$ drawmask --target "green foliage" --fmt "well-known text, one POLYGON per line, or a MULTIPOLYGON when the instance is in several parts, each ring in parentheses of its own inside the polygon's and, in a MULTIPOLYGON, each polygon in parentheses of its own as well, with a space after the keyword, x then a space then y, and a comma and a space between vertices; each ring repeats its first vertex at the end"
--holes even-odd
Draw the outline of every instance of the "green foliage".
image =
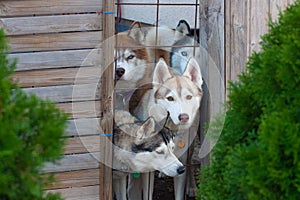
POLYGON ((250 57, 246 72, 240 75, 238 83, 231 83, 228 105, 225 122, 220 138, 212 153, 211 164, 199 173, 199 191, 196 199, 220 200, 242 200, 246 199, 255 200, 280 200, 293 200, 300 199, 300 98, 300 0, 297 0, 295 4, 289 7, 285 12, 280 14, 278 23, 271 23, 269 33, 263 36, 261 44, 262 48, 261 52, 255 53, 250 57))
POLYGON ((7 50, 3 29, 0 32, 0 200, 50 200, 62 199, 56 194, 45 194, 43 190, 46 184, 51 182, 52 177, 44 178, 41 177, 41 170, 45 162, 54 161, 60 157, 64 143, 63 135, 66 122, 66 115, 62 113, 51 103, 40 99, 33 95, 27 95, 15 84, 11 83, 10 76, 14 71, 16 63, 8 60, 6 54, 7 50))

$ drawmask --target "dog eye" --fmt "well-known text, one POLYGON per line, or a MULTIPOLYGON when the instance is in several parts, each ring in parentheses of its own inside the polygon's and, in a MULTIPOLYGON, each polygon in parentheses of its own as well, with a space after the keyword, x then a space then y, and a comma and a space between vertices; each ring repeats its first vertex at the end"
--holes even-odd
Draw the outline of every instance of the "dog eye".
POLYGON ((156 150, 155 152, 158 154, 164 154, 164 151, 162 150, 156 150))
POLYGON ((132 59, 136 56, 133 55, 130 55, 126 58, 128 59, 132 59))
POLYGON ((186 98, 187 100, 191 100, 192 98, 192 96, 191 95, 187 95, 186 98))
POLYGON ((170 96, 166 98, 168 99, 166 100, 170 101, 174 101, 174 98, 171 96, 170 96))
POLYGON ((183 51, 181 52, 182 56, 187 56, 187 52, 185 51, 183 51))

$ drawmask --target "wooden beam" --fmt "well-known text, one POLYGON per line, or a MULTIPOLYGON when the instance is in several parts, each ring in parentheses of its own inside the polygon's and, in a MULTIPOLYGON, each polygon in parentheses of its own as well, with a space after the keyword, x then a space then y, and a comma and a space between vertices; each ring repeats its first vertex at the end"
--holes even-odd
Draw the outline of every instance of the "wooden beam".
MULTIPOLYGON (((115 42, 113 37, 115 32, 115 14, 112 14, 115 10, 115 0, 109 1, 103 1, 103 10, 112 13, 103 15, 103 50, 104 48, 102 59, 103 57, 102 68, 103 72, 101 84, 101 98, 103 99, 101 102, 101 122, 100 122, 103 134, 113 134, 113 102, 114 80, 114 52, 115 42)), ((112 166, 112 137, 100 137, 100 161, 102 161, 99 166, 100 173, 99 190, 99 200, 112 200, 112 169, 109 167, 112 166)))

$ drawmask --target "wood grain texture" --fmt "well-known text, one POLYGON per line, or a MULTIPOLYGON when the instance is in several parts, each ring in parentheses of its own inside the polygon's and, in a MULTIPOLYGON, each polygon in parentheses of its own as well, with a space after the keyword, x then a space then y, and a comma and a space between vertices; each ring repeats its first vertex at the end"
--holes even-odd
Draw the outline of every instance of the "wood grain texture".
POLYGON ((99 157, 99 152, 93 152, 95 153, 78 154, 70 155, 66 155, 56 163, 46 163, 44 167, 43 168, 43 172, 46 173, 59 172, 72 171, 90 169, 94 169, 98 167, 99 165, 98 159, 99 157))
POLYGON ((0 2, 0 17, 15 16, 49 15, 50 14, 74 13, 94 12, 101 11, 102 7, 101 0, 87 0, 89 1, 83 0, 53 0, 49 1, 45 0, 22 0, 21 4, 19 0, 5 0, 0 2))
POLYGON ((100 133, 100 119, 98 118, 80 118, 76 119, 72 119, 68 120, 68 124, 65 132, 66 136, 80 136, 95 135, 99 135, 100 133))
POLYGON ((77 84, 75 85, 86 84, 98 84, 101 78, 101 71, 99 67, 83 67, 79 68, 73 68, 51 69, 41 70, 19 71, 15 72, 12 76, 13 81, 18 83, 22 87, 36 87, 55 86, 71 84, 77 84))
POLYGON ((9 37, 9 42, 10 52, 14 53, 19 52, 28 52, 35 51, 33 52, 42 51, 65 50, 83 49, 90 48, 94 48, 101 43, 102 39, 102 31, 95 31, 93 32, 84 32, 62 33, 43 34, 29 35, 25 35, 15 36, 9 37))
MULTIPOLYGON (((115 30, 113 24, 115 24, 115 15, 103 15, 103 38, 104 40, 102 45, 103 51, 103 58, 102 62, 103 66, 108 66, 103 73, 101 81, 101 95, 102 99, 101 104, 101 125, 103 133, 113 133, 113 102, 114 80, 114 45, 115 43, 113 35, 115 34, 115 30)), ((100 172, 99 181, 99 200, 113 200, 112 189, 112 169, 105 165, 100 163, 99 168, 100 172)), ((100 158, 106 161, 106 162, 110 167, 112 164, 112 143, 109 138, 101 137, 100 142, 100 158)), ((115 0, 109 1, 103 1, 103 10, 108 11, 115 11, 115 0)))
POLYGON ((49 190, 48 192, 56 193, 60 193, 63 198, 67 200, 95 200, 99 199, 99 186, 95 185, 97 186, 79 187, 75 187, 62 189, 54 190, 49 190))
POLYGON ((200 2, 200 28, 200 40, 201 58, 200 63, 201 69, 205 83, 203 86, 203 95, 200 108, 200 122, 199 126, 201 143, 201 162, 204 167, 209 161, 210 144, 212 143, 208 138, 204 136, 206 132, 205 128, 211 117, 220 112, 224 101, 224 78, 225 74, 224 57, 224 8, 225 6, 223 1, 205 0, 200 2))
POLYGON ((15 59, 18 61, 16 71, 32 70, 37 69, 63 68, 69 67, 90 66, 101 66, 101 59, 102 61, 101 53, 102 49, 94 49, 92 50, 79 50, 59 51, 47 52, 25 53, 11 54, 7 57, 11 59, 15 59))
POLYGON ((70 138, 67 139, 67 143, 64 149, 64 154, 77 154, 84 153, 95 152, 99 151, 100 145, 100 137, 99 135, 93 136, 85 136, 70 138))
POLYGON ((67 102, 88 101, 96 100, 100 100, 100 96, 99 91, 97 84, 85 84, 81 85, 71 85, 53 86, 47 87, 29 88, 25 88, 24 90, 25 92, 34 94, 43 99, 47 99, 53 102, 60 103, 67 102))
POLYGON ((268 0, 251 0, 250 3, 251 3, 250 8, 251 8, 250 13, 250 17, 248 27, 249 25, 249 34, 250 40, 248 46, 249 44, 249 51, 247 52, 247 56, 251 55, 253 51, 257 52, 260 51, 260 47, 261 37, 263 34, 267 33, 268 29, 268 16, 270 12, 270 1, 268 0))
POLYGON ((96 118, 100 116, 100 101, 83 101, 85 102, 80 102, 66 103, 56 104, 56 107, 64 111, 65 113, 69 114, 69 119, 88 118, 96 118))
POLYGON ((77 15, 70 15, 48 16, 25 17, 9 18, 0 18, 0 27, 5 29, 6 36, 17 35, 31 34, 46 33, 57 33, 61 32, 82 31, 97 31, 102 30, 102 15, 94 14, 81 14, 77 15))
POLYGON ((271 16, 273 21, 277 21, 278 17, 279 10, 283 11, 290 3, 295 2, 292 0, 262 0, 264 1, 255 0, 247 1, 243 0, 241 1, 235 0, 233 1, 226 1, 226 14, 225 18, 226 22, 226 44, 225 42, 226 50, 226 80, 236 81, 238 75, 245 70, 246 64, 248 60, 248 56, 254 51, 259 51, 260 47, 259 43, 263 34, 267 33, 268 29, 268 25, 269 15, 271 16))
POLYGON ((99 184, 99 177, 98 179, 99 174, 99 170, 96 168, 97 169, 92 169, 76 171, 57 173, 54 176, 56 182, 50 185, 48 185, 46 189, 50 190, 66 188, 72 188, 72 187, 76 188, 80 191, 80 187, 95 186, 99 184))

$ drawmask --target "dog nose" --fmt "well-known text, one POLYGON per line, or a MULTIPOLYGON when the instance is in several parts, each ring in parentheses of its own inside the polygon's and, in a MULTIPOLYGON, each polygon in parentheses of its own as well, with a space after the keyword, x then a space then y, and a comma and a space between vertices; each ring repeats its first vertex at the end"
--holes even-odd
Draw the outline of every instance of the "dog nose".
POLYGON ((178 116, 179 121, 184 123, 188 122, 189 118, 189 115, 185 113, 181 114, 178 116))
POLYGON ((125 71, 125 69, 123 68, 117 68, 116 71, 116 73, 118 77, 122 77, 124 75, 125 71))
POLYGON ((177 168, 177 173, 179 174, 183 174, 185 171, 185 167, 183 166, 179 166, 181 167, 177 168))

